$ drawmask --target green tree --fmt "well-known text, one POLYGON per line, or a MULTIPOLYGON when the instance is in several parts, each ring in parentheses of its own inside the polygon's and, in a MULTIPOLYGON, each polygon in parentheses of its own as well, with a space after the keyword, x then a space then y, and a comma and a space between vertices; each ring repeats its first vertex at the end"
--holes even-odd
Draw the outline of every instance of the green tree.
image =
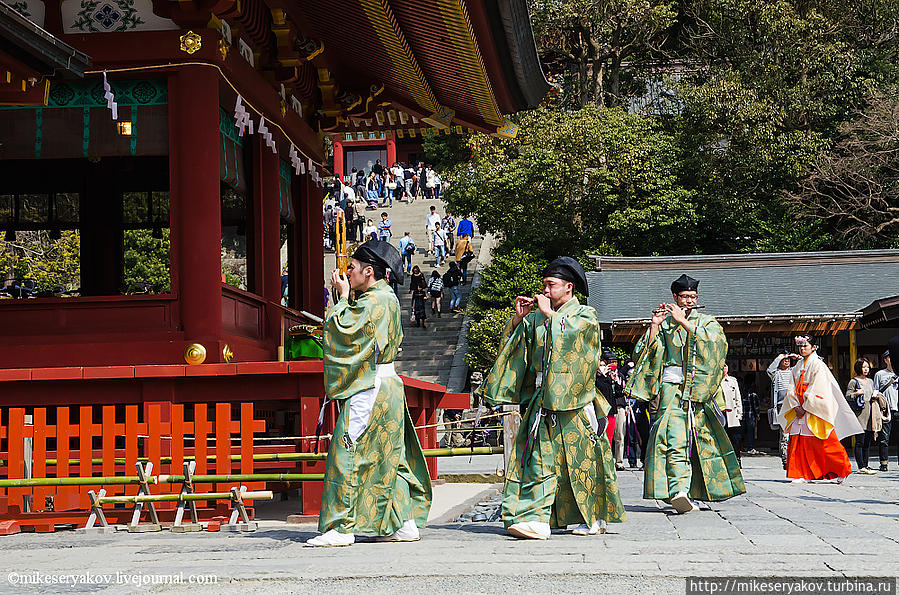
POLYGON ((4 271, 6 278, 32 279, 37 290, 41 292, 54 292, 60 288, 64 291, 74 290, 80 287, 80 235, 77 231, 61 230, 61 238, 53 240, 48 230, 40 231, 20 231, 16 233, 16 239, 12 241, 0 241, 0 271, 4 271))
POLYGON ((468 348, 465 355, 466 361, 470 369, 485 372, 491 368, 497 357, 503 328, 508 320, 514 314, 514 308, 509 307, 501 309, 488 310, 481 319, 472 321, 467 334, 468 348))
POLYGON ((171 282, 170 267, 170 239, 168 228, 162 230, 162 238, 152 238, 152 230, 125 230, 124 235, 125 293, 144 293, 148 283, 150 293, 170 293, 171 282))
POLYGON ((634 255, 691 251, 696 222, 692 192, 680 185, 676 149, 673 136, 663 130, 656 116, 626 113, 620 108, 586 108, 568 113, 545 107, 515 115, 521 131, 515 140, 475 135, 469 138, 472 160, 452 170, 448 176, 452 183, 445 196, 451 212, 476 214, 480 229, 500 233, 505 244, 549 258, 562 254, 579 255, 589 248, 602 247, 611 251, 634 255))
POLYGON ((677 2, 669 0, 530 0, 529 5, 538 48, 548 70, 563 81, 563 105, 575 109, 593 105, 619 105, 626 94, 622 81, 631 80, 635 64, 654 58, 660 54, 669 36, 677 15, 677 2))

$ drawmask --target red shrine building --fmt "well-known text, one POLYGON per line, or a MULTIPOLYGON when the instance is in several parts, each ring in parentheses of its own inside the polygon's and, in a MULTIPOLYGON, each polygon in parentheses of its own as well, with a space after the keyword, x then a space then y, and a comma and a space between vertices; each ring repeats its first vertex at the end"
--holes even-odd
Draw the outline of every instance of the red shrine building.
MULTIPOLYGON (((506 115, 537 105, 548 88, 539 63, 524 0, 219 0, 0 0, 0 305, 0 441, 1 475, 9 478, 131 475, 136 460, 150 460, 162 472, 177 472, 185 457, 196 456, 198 472, 321 472, 321 462, 253 463, 253 453, 309 451, 324 388, 320 360, 282 361, 289 327, 312 323, 324 310, 321 179, 343 167, 342 140, 364 134, 393 144, 399 136, 468 131, 514 136, 517 130, 506 115)), ((86 509, 86 488, 0 489, 0 516, 30 513, 60 523, 65 511, 86 509)), ((467 406, 467 395, 450 394, 441 386, 404 378, 415 425, 433 425, 437 407, 467 406)), ((321 486, 304 483, 302 511, 315 513, 321 486)), ((436 427, 419 430, 424 447, 436 445, 436 427)))

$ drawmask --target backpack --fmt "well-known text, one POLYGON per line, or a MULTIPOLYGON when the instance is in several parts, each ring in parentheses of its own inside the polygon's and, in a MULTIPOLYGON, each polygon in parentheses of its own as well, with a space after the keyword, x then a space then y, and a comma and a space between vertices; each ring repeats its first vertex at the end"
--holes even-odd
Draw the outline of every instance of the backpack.
POLYGON ((417 249, 416 245, 414 241, 410 240, 404 249, 404 254, 409 255, 413 255, 417 249))
POLYGON ((428 289, 435 292, 439 292, 443 290, 443 284, 444 286, 443 280, 439 277, 432 277, 428 284, 428 289))

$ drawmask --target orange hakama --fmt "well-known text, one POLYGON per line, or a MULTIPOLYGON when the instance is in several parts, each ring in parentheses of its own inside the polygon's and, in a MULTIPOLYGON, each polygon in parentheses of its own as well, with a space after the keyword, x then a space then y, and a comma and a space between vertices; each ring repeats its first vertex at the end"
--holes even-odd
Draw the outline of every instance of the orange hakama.
POLYGON ((816 437, 797 434, 790 436, 787 463, 787 477, 793 479, 805 479, 810 480, 840 478, 846 477, 852 473, 852 467, 846 452, 834 432, 830 432, 827 438, 823 440, 816 437))

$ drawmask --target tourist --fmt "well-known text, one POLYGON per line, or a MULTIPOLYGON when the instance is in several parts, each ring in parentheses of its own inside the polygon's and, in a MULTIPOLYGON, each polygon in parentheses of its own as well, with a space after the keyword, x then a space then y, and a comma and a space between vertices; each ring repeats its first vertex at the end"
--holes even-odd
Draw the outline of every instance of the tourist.
POLYGON ((427 283, 427 287, 431 303, 431 312, 433 315, 436 311, 437 318, 441 318, 441 301, 443 297, 443 281, 439 272, 434 269, 427 283))
POLYGON ((467 281, 467 269, 469 262, 475 257, 471 244, 469 233, 462 233, 458 242, 456 242, 455 249, 455 257, 462 274, 461 284, 464 285, 467 281))
POLYGON ((627 402, 622 385, 617 372, 618 361, 616 355, 612 352, 604 352, 601 357, 603 365, 600 371, 601 375, 602 386, 598 386, 610 405, 614 417, 610 419, 610 423, 613 428, 613 437, 612 444, 616 468, 618 470, 624 470, 624 457, 627 429, 627 419, 628 415, 627 402))
POLYGON ((378 224, 378 239, 388 242, 390 241, 392 235, 391 226, 392 228, 392 223, 388 216, 388 212, 382 212, 381 216, 381 220, 378 224))
POLYGON ((355 237, 361 242, 363 242, 370 238, 365 237, 364 230, 366 219, 366 204, 363 198, 358 198, 353 203, 354 217, 355 237))
POLYGON ((600 350, 600 329, 594 308, 580 305, 574 294, 575 289, 586 296, 588 290, 584 270, 573 258, 564 257, 554 260, 543 272, 543 291, 533 298, 520 296, 515 299, 515 313, 504 328, 497 358, 482 386, 482 393, 487 405, 518 404, 523 412, 520 427, 512 445, 502 501, 502 519, 507 530, 515 537, 545 540, 550 537, 551 524, 562 529, 575 523, 574 535, 592 535, 602 532, 604 522, 621 522, 625 518, 609 443, 601 426, 610 406, 595 389, 596 355, 600 350), (543 370, 536 375, 530 370, 543 370))
POLYGON ((325 208, 323 219, 324 228, 326 237, 325 247, 330 250, 335 249, 336 243, 336 227, 335 223, 336 219, 332 204, 328 204, 325 208))
POLYGON ((755 448, 755 440, 757 429, 758 420, 760 419, 760 397, 756 387, 754 374, 746 374, 744 385, 746 389, 743 393, 743 401, 742 405, 743 419, 743 444, 746 448, 746 454, 751 456, 763 454, 755 448))
POLYGON ((373 209, 377 208, 380 204, 380 181, 374 172, 371 172, 366 183, 366 191, 368 206, 373 209))
POLYGON ((727 342, 723 329, 715 319, 696 310, 699 281, 683 274, 670 287, 675 302, 661 304, 651 315, 650 327, 637 345, 635 353, 636 366, 627 386, 628 394, 645 402, 659 397, 659 412, 653 426, 644 471, 644 498, 667 501, 681 514, 699 509, 689 498, 708 501, 722 501, 746 491, 737 459, 724 428, 715 413, 712 401, 722 381, 727 342), (703 455, 694 457, 694 449, 703 455), (692 468, 698 462, 699 469, 692 468))
POLYGON ((609 352, 603 353, 597 366, 597 373, 595 379, 596 390, 601 393, 609 405, 609 409, 605 423, 605 427, 609 444, 614 446, 614 436, 616 425, 616 419, 618 408, 618 403, 616 387, 612 381, 610 373, 610 359, 615 357, 613 353, 609 352))
POLYGON ((446 212, 441 222, 442 229, 446 232, 447 240, 447 249, 448 253, 452 253, 454 250, 454 245, 455 241, 454 234, 456 227, 456 222, 453 216, 446 212))
POLYGON ((878 441, 880 460, 880 471, 888 471, 888 449, 891 435, 896 435, 899 430, 899 387, 899 378, 894 371, 891 363, 890 350, 888 349, 883 354, 884 369, 879 370, 874 377, 874 382, 876 390, 885 396, 887 403, 888 416, 884 418, 881 436, 878 441))
MULTIPOLYGON (((771 394, 775 413, 780 410, 781 405, 792 383, 792 374, 791 367, 798 360, 798 356, 790 353, 789 349, 785 349, 783 353, 779 354, 766 370, 772 381, 771 394)), ((783 467, 787 468, 787 449, 789 441, 789 435, 784 432, 783 428, 779 428, 779 449, 783 467)))
MULTIPOLYGON (((356 214, 354 206, 355 200, 356 199, 347 197, 345 201, 344 211, 345 229, 346 237, 349 242, 356 242, 356 230, 357 228, 355 222, 356 214)), ((342 188, 349 188, 347 185, 342 188)))
POLYGON ((375 226, 372 219, 367 219, 367 225, 363 229, 363 240, 366 241, 370 239, 377 239, 378 230, 375 226))
POLYGON ((428 468, 406 403, 403 383, 394 370, 394 362, 402 341, 401 314, 398 300, 385 281, 388 266, 402 279, 400 254, 389 243, 371 240, 356 249, 344 276, 336 268, 331 275, 331 284, 340 299, 328 313, 324 322, 324 382, 328 394, 322 406, 322 413, 331 400, 340 401, 341 405, 326 460, 322 499, 318 525, 322 534, 305 542, 311 547, 346 546, 355 543, 355 533, 372 533, 391 541, 417 541, 420 537, 419 528, 425 525, 430 507, 432 494, 428 468), (351 288, 356 292, 354 302, 348 301, 351 288), (404 496, 386 498, 387 494, 404 496))
POLYGON ((474 238, 474 225, 467 215, 458 222, 456 231, 456 235, 460 238, 463 234, 467 234, 470 238, 474 238))
POLYGON ((416 189, 414 187, 415 177, 414 170, 409 166, 404 166, 402 172, 402 176, 401 180, 403 184, 404 194, 407 202, 411 204, 414 201, 415 197, 414 193, 416 189))
POLYGON ((728 375, 729 367, 725 362, 723 369, 724 376, 720 386, 721 399, 717 404, 725 417, 727 434, 733 447, 737 459, 741 464, 742 420, 743 415, 742 406, 742 397, 737 379, 728 375))
POLYGON ((442 228, 439 222, 435 224, 435 229, 433 233, 433 239, 436 267, 441 267, 446 258, 447 238, 446 232, 442 228))
POLYGON ((405 271, 407 274, 411 274, 412 270, 412 258, 416 250, 416 245, 409 231, 406 231, 403 238, 399 241, 399 245, 398 249, 402 257, 405 271))
POLYGON ((869 376, 870 372, 870 364, 866 358, 857 358, 853 368, 856 376, 849 381, 845 396, 852 409, 857 415, 858 421, 864 431, 863 435, 857 436, 855 442, 855 457, 859 472, 867 474, 876 474, 878 471, 869 467, 869 450, 882 428, 884 414, 887 409, 886 402, 883 396, 875 391, 874 382, 869 376))
POLYGON ((798 483, 822 479, 841 483, 852 470, 847 454, 840 441, 848 436, 861 433, 862 429, 846 402, 836 380, 821 357, 816 353, 817 343, 812 335, 805 334, 794 337, 799 359, 792 369, 792 382, 779 410, 778 423, 790 437, 787 460, 787 477, 798 483))
POLYGON ((458 314, 461 301, 461 284, 462 274, 458 267, 456 262, 450 261, 448 270, 443 276, 444 286, 450 290, 450 302, 449 307, 451 312, 458 314))
POLYGON ((432 205, 430 208, 430 212, 426 219, 426 232, 429 242, 428 256, 434 253, 433 233, 436 229, 436 227, 440 222, 441 218, 436 212, 436 207, 432 205))
POLYGON ((411 319, 415 324, 416 327, 422 327, 426 328, 427 313, 426 312, 426 298, 427 292, 426 285, 426 281, 419 267, 416 265, 412 267, 412 273, 410 279, 410 287, 409 291, 412 296, 411 313, 411 319))

